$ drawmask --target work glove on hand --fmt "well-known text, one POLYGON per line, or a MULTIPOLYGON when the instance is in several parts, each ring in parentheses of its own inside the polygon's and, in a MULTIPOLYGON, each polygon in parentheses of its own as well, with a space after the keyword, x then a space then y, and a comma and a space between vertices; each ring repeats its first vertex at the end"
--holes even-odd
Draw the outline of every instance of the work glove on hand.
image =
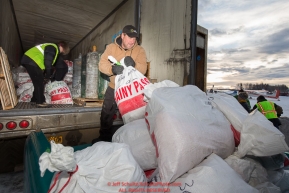
POLYGON ((46 84, 51 80, 49 79, 44 78, 43 84, 46 84))
POLYGON ((131 56, 126 56, 124 59, 124 63, 127 67, 130 66, 135 67, 135 63, 131 56))
POLYGON ((122 74, 122 73, 124 69, 124 67, 120 65, 113 65, 112 67, 112 71, 114 75, 117 75, 122 74))

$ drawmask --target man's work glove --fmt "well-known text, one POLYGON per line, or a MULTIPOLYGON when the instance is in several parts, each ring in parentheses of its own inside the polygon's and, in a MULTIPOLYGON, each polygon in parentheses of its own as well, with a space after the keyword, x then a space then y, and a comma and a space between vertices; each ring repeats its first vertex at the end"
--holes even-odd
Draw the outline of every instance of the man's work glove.
POLYGON ((114 75, 117 75, 122 74, 122 73, 124 69, 124 67, 119 65, 113 65, 112 67, 112 71, 114 75))
POLYGON ((50 80, 51 79, 44 79, 43 83, 44 85, 48 83, 50 80))
POLYGON ((131 56, 127 56, 124 58, 124 62, 127 67, 130 66, 135 67, 135 63, 131 56))

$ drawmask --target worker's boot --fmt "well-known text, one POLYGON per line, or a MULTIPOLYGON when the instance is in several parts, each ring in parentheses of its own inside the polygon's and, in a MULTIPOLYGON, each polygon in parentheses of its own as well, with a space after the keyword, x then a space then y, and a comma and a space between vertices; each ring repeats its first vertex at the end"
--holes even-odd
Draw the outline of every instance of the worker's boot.
POLYGON ((52 105, 45 102, 39 104, 37 104, 37 107, 41 108, 45 108, 53 106, 52 105))

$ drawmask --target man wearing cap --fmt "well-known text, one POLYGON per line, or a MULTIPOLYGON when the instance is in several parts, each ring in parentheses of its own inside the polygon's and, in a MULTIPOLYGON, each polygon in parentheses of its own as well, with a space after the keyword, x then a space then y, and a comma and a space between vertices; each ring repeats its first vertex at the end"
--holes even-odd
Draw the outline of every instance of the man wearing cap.
POLYGON ((124 68, 122 66, 114 64, 114 65, 108 60, 108 56, 112 56, 118 61, 124 58, 124 62, 126 66, 132 66, 136 69, 143 74, 145 74, 147 70, 147 62, 145 50, 140 46, 138 45, 137 40, 139 33, 135 27, 131 25, 126 25, 123 29, 121 34, 116 38, 114 43, 109 44, 106 48, 100 59, 99 66, 99 71, 109 76, 110 80, 109 85, 106 91, 102 108, 100 121, 101 125, 99 134, 100 134, 99 138, 94 139, 92 142, 93 143, 100 141, 111 141, 113 135, 115 131, 112 130, 113 117, 116 111, 117 105, 114 98, 115 76, 121 74, 124 68))
POLYGON ((249 114, 250 112, 250 108, 247 102, 248 96, 249 95, 245 92, 239 92, 238 97, 238 101, 244 108, 249 114))
MULTIPOLYGON (((239 93, 244 92, 246 92, 241 88, 238 92, 238 94, 234 96, 239 102, 238 95, 239 93)), ((251 105, 249 100, 247 96, 247 100, 246 98, 247 105, 245 105, 249 107, 249 109, 251 109, 251 105)), ((247 110, 243 105, 242 106, 247 110)))

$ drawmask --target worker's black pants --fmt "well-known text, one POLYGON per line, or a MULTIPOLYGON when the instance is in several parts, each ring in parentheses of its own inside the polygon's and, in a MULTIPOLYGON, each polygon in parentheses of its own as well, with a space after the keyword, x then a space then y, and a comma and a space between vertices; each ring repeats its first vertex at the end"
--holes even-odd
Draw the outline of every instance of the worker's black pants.
POLYGON ((108 87, 105 94, 101 114, 100 120, 101 124, 100 131, 100 140, 107 141, 111 141, 114 131, 112 127, 113 121, 113 117, 116 111, 117 107, 117 105, 114 98, 114 89, 113 89, 110 87, 108 87))
POLYGON ((279 125, 281 125, 281 123, 279 119, 267 119, 272 122, 275 127, 279 130, 279 125))
POLYGON ((22 64, 26 69, 32 81, 34 88, 33 95, 31 99, 31 102, 37 102, 35 103, 40 104, 44 102, 45 102, 44 89, 44 79, 43 70, 41 69, 37 66, 26 64, 22 64))
POLYGON ((68 66, 60 68, 55 68, 55 71, 51 79, 51 81, 55 81, 53 80, 59 81, 63 81, 64 78, 68 71, 68 66))

